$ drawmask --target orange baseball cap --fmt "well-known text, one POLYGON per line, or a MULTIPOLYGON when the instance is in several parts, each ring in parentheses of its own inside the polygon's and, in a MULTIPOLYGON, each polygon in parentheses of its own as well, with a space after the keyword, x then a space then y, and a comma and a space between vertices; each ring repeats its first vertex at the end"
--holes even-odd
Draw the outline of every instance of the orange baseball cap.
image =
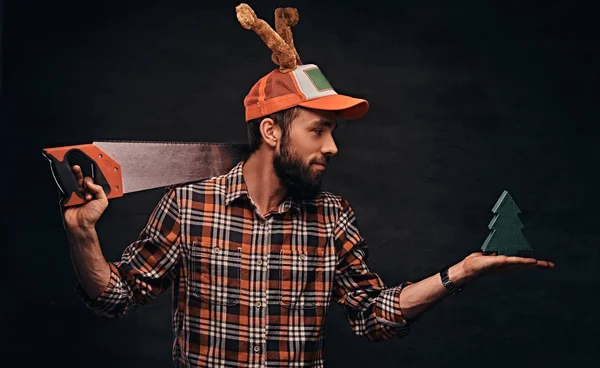
POLYGON ((283 74, 279 69, 274 70, 257 81, 244 100, 246 122, 292 107, 299 106, 313 109, 337 111, 339 116, 346 119, 354 119, 362 117, 369 110, 369 105, 366 100, 338 94, 331 85, 317 66, 313 64, 297 65, 294 70, 283 74))

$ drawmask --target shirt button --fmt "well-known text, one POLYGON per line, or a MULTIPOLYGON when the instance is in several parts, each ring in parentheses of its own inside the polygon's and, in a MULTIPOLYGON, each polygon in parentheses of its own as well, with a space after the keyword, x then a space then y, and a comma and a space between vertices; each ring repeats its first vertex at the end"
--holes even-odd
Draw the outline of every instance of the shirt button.
POLYGON ((255 303, 255 306, 258 308, 260 308, 262 304, 259 300, 258 302, 255 303))
POLYGON ((255 345, 253 349, 255 353, 256 352, 259 352, 260 350, 260 346, 256 345, 255 345))
POLYGON ((260 258, 258 261, 257 259, 257 263, 260 267, 263 263, 263 262, 260 258))
POLYGON ((300 257, 301 260, 305 260, 306 259, 306 255, 303 253, 301 253, 299 257, 300 257))
POLYGON ((214 255, 215 254, 219 254, 220 252, 221 251, 219 247, 215 247, 213 250, 214 255))

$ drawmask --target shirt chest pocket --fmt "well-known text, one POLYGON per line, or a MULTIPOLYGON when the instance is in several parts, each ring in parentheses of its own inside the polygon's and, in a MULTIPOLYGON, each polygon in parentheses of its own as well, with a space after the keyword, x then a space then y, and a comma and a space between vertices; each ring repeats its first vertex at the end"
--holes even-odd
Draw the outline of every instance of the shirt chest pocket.
POLYGON ((281 250, 280 255, 280 304, 286 308, 295 309, 313 309, 328 304, 331 292, 332 282, 335 266, 335 254, 327 255, 321 250, 281 250))
POLYGON ((198 242, 193 242, 191 247, 189 260, 190 264, 190 294, 195 297, 212 304, 231 306, 239 303, 240 299, 240 271, 242 256, 241 248, 231 248, 215 245, 209 245, 198 242))

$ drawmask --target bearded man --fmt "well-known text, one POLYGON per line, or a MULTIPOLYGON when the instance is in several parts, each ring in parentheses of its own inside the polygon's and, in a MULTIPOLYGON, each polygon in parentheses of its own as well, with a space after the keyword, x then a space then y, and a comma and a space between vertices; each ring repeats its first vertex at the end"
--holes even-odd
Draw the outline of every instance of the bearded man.
POLYGON ((411 322, 446 296, 456 292, 469 280, 495 270, 519 266, 552 268, 552 263, 531 258, 511 257, 473 253, 460 262, 420 281, 389 287, 367 265, 367 245, 357 226, 355 214, 346 199, 320 189, 322 178, 331 159, 338 151, 333 135, 338 118, 359 118, 368 111, 366 100, 336 94, 317 66, 308 64, 286 73, 275 70, 260 79, 244 100, 251 155, 226 174, 198 182, 171 187, 156 207, 138 239, 127 248, 118 262, 106 262, 94 226, 109 204, 104 191, 89 178, 84 178, 79 167, 72 167, 87 200, 84 205, 65 208, 64 215, 74 266, 79 279, 78 293, 88 306, 102 316, 113 318, 122 316, 172 287, 174 340, 173 359, 176 367, 206 367, 323 366, 324 321, 331 302, 338 302, 345 309, 353 332, 369 340, 382 340, 406 335, 411 322))

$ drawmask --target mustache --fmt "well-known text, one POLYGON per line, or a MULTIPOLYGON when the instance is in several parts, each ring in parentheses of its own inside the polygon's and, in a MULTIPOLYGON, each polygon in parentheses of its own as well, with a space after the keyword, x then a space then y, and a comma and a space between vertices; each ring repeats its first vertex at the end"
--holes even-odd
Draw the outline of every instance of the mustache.
POLYGON ((311 164, 317 164, 325 166, 327 166, 329 162, 329 157, 327 157, 320 159, 316 159, 316 158, 311 160, 310 163, 311 164))

